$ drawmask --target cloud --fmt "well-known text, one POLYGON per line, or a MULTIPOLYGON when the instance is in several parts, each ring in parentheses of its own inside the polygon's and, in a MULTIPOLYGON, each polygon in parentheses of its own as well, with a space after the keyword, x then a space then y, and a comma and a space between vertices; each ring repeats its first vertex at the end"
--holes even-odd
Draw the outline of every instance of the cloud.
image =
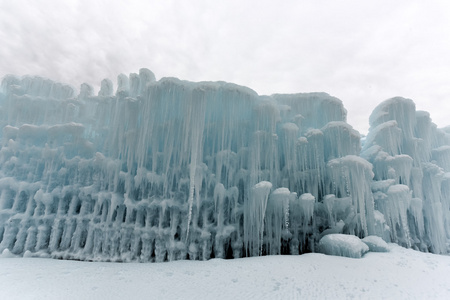
POLYGON ((348 122, 363 132, 367 132, 369 113, 380 101, 399 95, 411 98, 416 102, 418 108, 430 111, 433 120, 443 127, 447 121, 450 69, 450 15, 447 2, 383 1, 372 2, 352 1, 238 1, 232 0, 219 3, 204 0, 200 1, 28 1, 18 0, 0 2, 0 77, 10 73, 40 75, 77 86, 85 81, 97 87, 103 78, 115 79, 119 73, 137 72, 142 66, 153 70, 157 77, 172 76, 194 81, 207 80, 225 80, 248 86, 261 94, 324 91, 342 99, 349 112, 348 122))

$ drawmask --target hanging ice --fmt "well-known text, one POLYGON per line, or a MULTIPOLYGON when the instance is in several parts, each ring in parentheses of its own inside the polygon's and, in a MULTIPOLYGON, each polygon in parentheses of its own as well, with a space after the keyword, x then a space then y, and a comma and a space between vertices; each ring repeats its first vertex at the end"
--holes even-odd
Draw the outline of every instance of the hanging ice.
POLYGON ((447 183, 448 158, 444 155, 450 154, 446 149, 449 144, 449 134, 444 130, 437 129, 432 123, 428 113, 415 110, 415 105, 411 100, 398 97, 383 102, 375 109, 370 118, 371 128, 361 155, 373 164, 377 182, 371 183, 375 198, 375 207, 383 213, 390 228, 391 240, 407 247, 438 253, 449 253, 448 243, 450 236, 449 226, 450 220, 449 212, 450 206, 449 195, 450 187, 447 183))
POLYGON ((90 260, 126 261, 159 261, 183 259, 235 258, 245 256, 271 254, 299 254, 316 250, 320 239, 330 233, 364 236, 373 235, 424 251, 445 253, 450 235, 450 169, 450 130, 437 129, 426 112, 416 112, 412 100, 395 98, 382 103, 370 117, 371 128, 363 146, 358 132, 346 123, 346 112, 341 101, 324 93, 260 96, 248 88, 222 82, 193 83, 171 78, 156 79, 151 71, 142 68, 138 74, 118 75, 115 94, 112 81, 104 79, 97 97, 89 84, 82 84, 78 96, 72 87, 41 78, 7 76, 3 79, 0 92, 1 147, 0 152, 0 250, 9 249, 12 253, 45 252, 54 257, 90 260))

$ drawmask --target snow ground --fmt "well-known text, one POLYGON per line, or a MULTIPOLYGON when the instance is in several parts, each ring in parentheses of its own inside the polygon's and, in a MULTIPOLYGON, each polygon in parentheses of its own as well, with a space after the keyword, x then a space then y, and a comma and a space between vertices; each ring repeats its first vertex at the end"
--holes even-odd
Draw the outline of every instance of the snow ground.
POLYGON ((0 299, 211 299, 403 299, 450 299, 450 256, 444 256, 418 252, 390 244, 391 251, 387 253, 368 253, 361 259, 328 256, 321 254, 307 254, 299 256, 266 256, 231 260, 213 259, 209 261, 180 261, 165 263, 108 263, 69 261, 39 258, 16 258, 4 257, 0 258, 0 299))

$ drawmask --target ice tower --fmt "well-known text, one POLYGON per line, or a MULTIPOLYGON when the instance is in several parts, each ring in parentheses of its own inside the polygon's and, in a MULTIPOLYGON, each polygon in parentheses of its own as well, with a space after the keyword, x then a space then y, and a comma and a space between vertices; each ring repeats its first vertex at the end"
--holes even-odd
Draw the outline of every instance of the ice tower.
POLYGON ((445 129, 437 129, 426 112, 416 112, 412 100, 394 98, 379 105, 370 118, 371 129, 362 147, 359 133, 346 123, 346 112, 340 100, 324 93, 260 96, 249 88, 223 82, 189 82, 167 77, 157 81, 151 71, 142 68, 138 74, 118 75, 116 92, 111 81, 104 79, 97 97, 89 84, 82 84, 78 96, 72 87, 38 77, 5 76, 0 89, 0 124, 2 129, 0 155, 0 251, 44 253, 57 258, 112 261, 161 261, 183 259, 233 258, 269 254, 297 254, 314 251, 321 237, 329 233, 345 233, 360 236, 377 235, 406 247, 446 254, 450 229, 450 136, 445 129))
POLYGON ((397 97, 388 100, 377 106, 370 117, 370 123, 371 127, 361 155, 373 164, 375 176, 372 187, 375 197, 375 206, 383 214, 390 229, 390 236, 392 241, 404 246, 436 253, 448 253, 448 240, 450 236, 450 199, 449 170, 447 162, 450 158, 449 143, 449 134, 444 130, 437 129, 432 122, 428 113, 416 110, 413 100, 397 97))

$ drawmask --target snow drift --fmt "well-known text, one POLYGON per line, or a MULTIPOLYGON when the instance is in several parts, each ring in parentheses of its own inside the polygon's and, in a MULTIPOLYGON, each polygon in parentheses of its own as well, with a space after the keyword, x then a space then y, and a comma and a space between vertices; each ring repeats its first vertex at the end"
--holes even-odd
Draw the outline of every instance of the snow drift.
POLYGON ((14 254, 29 252, 47 253, 54 257, 73 259, 119 261, 159 261, 185 259, 233 258, 270 254, 315 252, 320 239, 329 232, 361 236, 375 235, 407 247, 437 253, 447 253, 450 226, 450 130, 436 128, 427 113, 416 111, 413 101, 395 97, 378 105, 370 118, 371 129, 363 144, 359 133, 346 123, 346 112, 340 100, 324 93, 260 96, 248 88, 224 82, 188 82, 168 77, 157 81, 151 71, 142 68, 138 74, 118 75, 115 95, 112 82, 105 78, 96 97, 88 84, 82 84, 78 96, 72 87, 43 78, 6 76, 1 83, 0 102, 1 147, 0 152, 0 252, 7 248, 14 254))
POLYGON ((369 251, 369 246, 363 242, 357 237, 352 235, 338 234, 330 234, 323 237, 319 242, 319 246, 320 252, 328 255, 341 256, 352 258, 360 258, 369 251))

